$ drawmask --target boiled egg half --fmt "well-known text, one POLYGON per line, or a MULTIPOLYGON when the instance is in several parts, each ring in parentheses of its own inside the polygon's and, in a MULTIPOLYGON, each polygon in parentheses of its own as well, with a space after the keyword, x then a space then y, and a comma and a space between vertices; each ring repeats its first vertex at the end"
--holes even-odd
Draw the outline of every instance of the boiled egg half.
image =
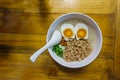
POLYGON ((65 40, 68 41, 75 38, 75 34, 74 27, 72 24, 65 23, 63 24, 62 24, 60 29, 61 31, 61 33, 65 40))
POLYGON ((88 29, 87 25, 86 25, 83 23, 79 23, 75 25, 76 38, 78 40, 84 38, 84 39, 88 39, 88 29))

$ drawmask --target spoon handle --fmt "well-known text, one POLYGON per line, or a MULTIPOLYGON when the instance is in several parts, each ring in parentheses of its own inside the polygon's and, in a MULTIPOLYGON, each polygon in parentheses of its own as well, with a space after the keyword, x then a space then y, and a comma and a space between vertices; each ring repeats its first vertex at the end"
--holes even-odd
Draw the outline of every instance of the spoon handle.
POLYGON ((44 47, 40 49, 31 56, 30 59, 32 62, 36 62, 35 61, 40 54, 48 48, 54 45, 59 43, 61 41, 62 37, 59 31, 55 31, 53 34, 52 38, 50 40, 44 47))
POLYGON ((35 61, 39 55, 49 47, 50 46, 46 45, 40 49, 31 56, 30 59, 32 62, 36 62, 35 61))

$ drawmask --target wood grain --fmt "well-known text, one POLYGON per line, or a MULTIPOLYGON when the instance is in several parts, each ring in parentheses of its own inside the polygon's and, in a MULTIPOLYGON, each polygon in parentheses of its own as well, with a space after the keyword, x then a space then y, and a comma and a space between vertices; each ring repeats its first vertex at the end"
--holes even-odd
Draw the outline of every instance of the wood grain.
POLYGON ((113 66, 113 61, 111 59, 105 60, 107 59, 101 59, 99 58, 97 59, 91 64, 90 65, 80 69, 71 69, 65 68, 57 64, 46 54, 41 55, 39 59, 38 57, 37 63, 36 61, 33 65, 33 63, 31 63, 29 59, 27 59, 31 54, 27 55, 29 54, 19 54, 15 53, 17 54, 10 54, 9 56, 7 55, 2 55, 0 56, 0 60, 2 60, 7 57, 7 58, 4 62, 0 62, 0 68, 2 72, 3 70, 5 74, 2 74, 1 72, 1 79, 17 79, 15 78, 22 79, 31 79, 31 80, 35 78, 40 79, 38 78, 49 79, 56 79, 54 80, 59 79, 79 79, 80 76, 83 79, 91 80, 92 77, 93 80, 97 79, 100 80, 102 77, 107 78, 105 80, 109 79, 108 78, 108 74, 104 75, 107 71, 108 73, 111 71, 108 71, 113 68, 112 64, 113 66), (97 74, 96 75, 96 70, 99 73, 97 74), (88 75, 88 77, 84 77, 87 75, 88 75), (98 67, 102 66, 101 67, 101 68, 98 67), (109 66, 109 70, 108 69, 109 66), (42 64, 39 64, 40 63, 42 64), (10 67, 7 67, 8 66, 10 67), (57 66, 59 67, 56 67, 57 66), (9 76, 6 76, 7 75, 9 76), (73 75, 75 76, 72 76, 73 75))
POLYGON ((116 0, 91 0, 92 1, 84 0, 8 0, 10 1, 4 0, 5 1, 1 0, 0 3, 1 10, 9 10, 19 12, 19 11, 28 12, 35 12, 50 13, 62 13, 75 12, 90 13, 106 14, 111 14, 115 13, 116 9, 116 0), (90 7, 87 7, 88 6, 90 7))
POLYGON ((120 48, 119 50, 120 46, 120 36, 119 38, 120 34, 120 13, 119 15, 120 9, 120 1, 118 0, 117 5, 117 9, 116 22, 116 37, 115 41, 116 39, 115 44, 115 63, 114 68, 115 66, 115 72, 118 78, 120 79, 120 48))
MULTIPOLYGON (((30 13, 24 13, 8 12, 0 12, 1 16, 0 23, 0 32, 13 33, 27 33, 31 34, 29 33, 34 34, 47 34, 48 28, 49 28, 51 23, 57 18, 63 14, 46 14, 32 13, 28 12, 30 13)), ((104 15, 90 14, 86 14, 88 15, 94 19, 98 24, 103 33, 102 32, 103 36, 114 36, 115 34, 115 24, 112 23, 115 23, 115 15, 113 14, 108 15, 102 14, 104 15)))
MULTIPOLYGON (((6 48, 4 47, 8 45, 8 47, 6 47, 7 49, 9 46, 10 50, 12 47, 12 51, 9 52, 15 53, 15 52, 19 53, 17 52, 21 53, 21 50, 24 50, 24 53, 32 53, 39 49, 40 48, 45 45, 46 39, 46 35, 42 35, 30 34, 15 34, 11 33, 13 34, 7 33, 0 33, 0 36, 4 36, 5 37, 0 39, 0 44, 1 48, 0 46, 1 49, 0 50, 2 54, 3 48, 5 49, 6 48)), ((110 36, 106 37, 107 36, 103 37, 103 42, 104 40, 103 44, 101 52, 102 52, 100 55, 100 57, 111 58, 113 58, 114 48, 115 43, 114 42, 114 37, 110 36), (112 47, 109 47, 110 46, 112 47)))
POLYGON ((120 27, 119 29, 120 23, 119 24, 120 18, 120 14, 119 16, 120 8, 120 1, 118 0, 0 0, 0 80, 75 80, 120 80, 120 48, 119 50, 120 44, 120 37, 119 39, 120 33, 120 27), (44 45, 45 45, 46 41, 46 36, 48 29, 53 21, 60 16, 64 14, 71 12, 78 12, 87 14, 89 16, 95 20, 98 24, 102 32, 103 39, 103 43, 102 48, 99 55, 92 63, 87 66, 80 68, 76 69, 72 69, 66 68, 60 65, 53 60, 49 54, 50 53, 46 50, 43 54, 41 54, 35 63, 32 63, 29 58, 33 53, 44 45))

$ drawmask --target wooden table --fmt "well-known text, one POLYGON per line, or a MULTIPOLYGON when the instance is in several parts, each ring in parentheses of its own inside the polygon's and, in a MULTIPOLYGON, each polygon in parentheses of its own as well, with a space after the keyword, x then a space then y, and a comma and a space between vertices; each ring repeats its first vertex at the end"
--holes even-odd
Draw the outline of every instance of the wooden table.
POLYGON ((0 0, 0 80, 120 80, 120 0, 0 0), (39 57, 35 63, 32 63, 29 59, 29 58, 33 53, 44 45, 45 45, 46 41, 46 37, 47 31, 50 25, 55 19, 63 14, 67 13, 71 13, 69 12, 78 12, 86 14, 93 18, 99 25, 103 35, 103 44, 102 49, 99 56, 92 63, 85 67, 77 69, 69 69, 61 66, 54 61, 50 56, 48 52, 49 51, 46 51, 39 57))

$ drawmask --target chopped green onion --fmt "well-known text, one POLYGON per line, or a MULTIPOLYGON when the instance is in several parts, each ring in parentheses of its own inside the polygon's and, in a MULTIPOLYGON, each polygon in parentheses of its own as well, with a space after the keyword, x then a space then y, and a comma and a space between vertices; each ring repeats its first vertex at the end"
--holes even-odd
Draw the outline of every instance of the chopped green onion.
POLYGON ((57 54, 60 58, 61 57, 63 56, 63 50, 59 45, 59 44, 55 45, 54 44, 52 51, 56 53, 56 56, 57 54))

